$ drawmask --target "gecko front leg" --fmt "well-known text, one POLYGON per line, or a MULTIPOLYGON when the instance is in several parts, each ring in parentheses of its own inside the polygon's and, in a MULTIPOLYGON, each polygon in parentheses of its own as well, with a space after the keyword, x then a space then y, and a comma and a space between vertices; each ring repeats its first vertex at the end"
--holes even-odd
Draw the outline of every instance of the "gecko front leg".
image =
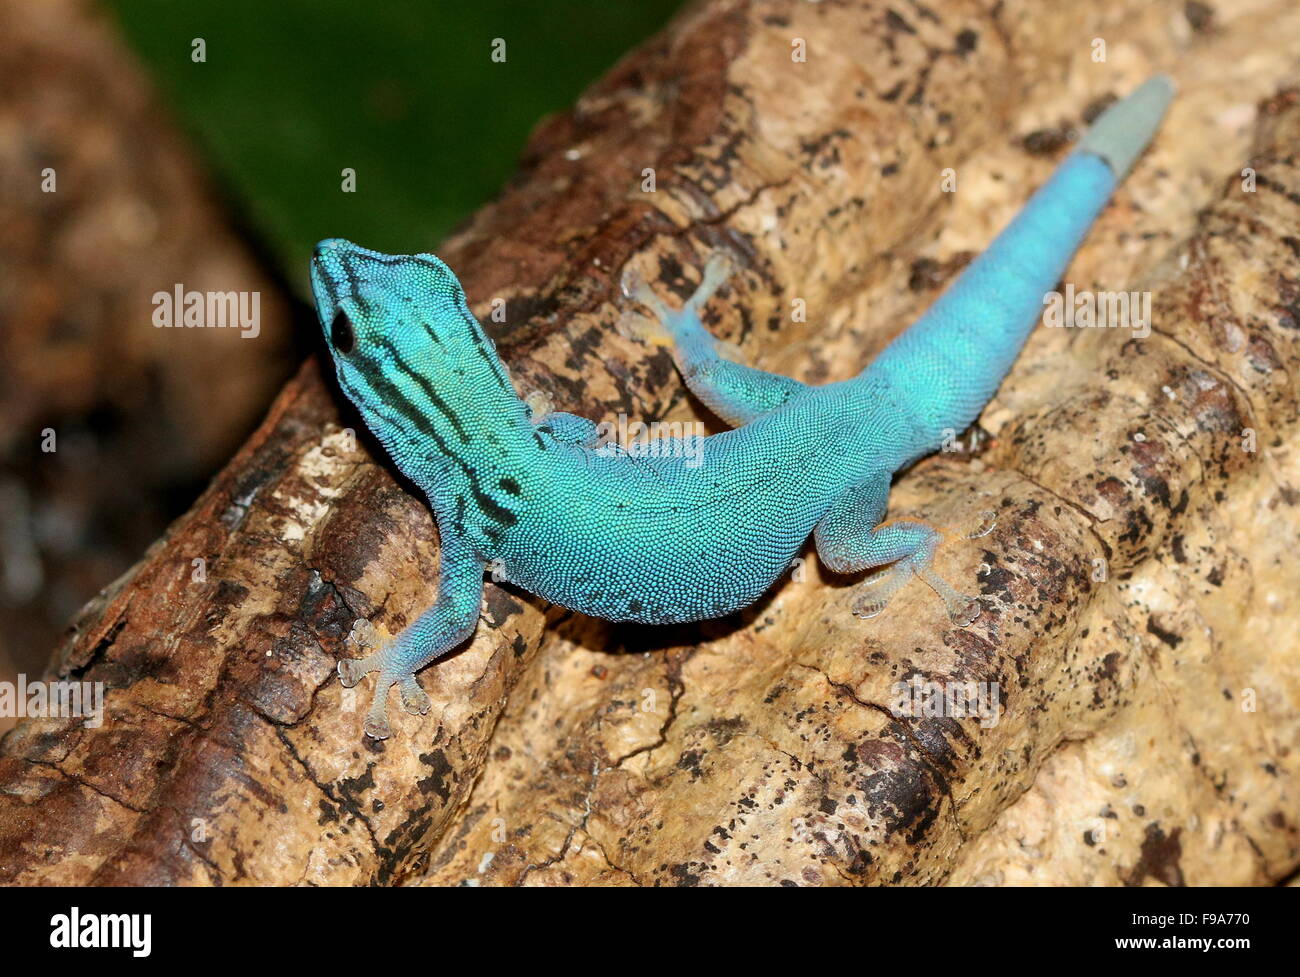
POLYGON ((567 412, 554 410, 550 396, 542 391, 533 391, 523 399, 532 416, 532 424, 537 432, 550 436, 559 443, 576 445, 589 448, 596 446, 601 438, 597 426, 592 420, 567 412))
POLYGON ((378 679, 363 727, 365 734, 378 740, 390 736, 387 708, 388 690, 395 685, 399 687, 403 708, 411 714, 422 715, 429 711, 429 699, 414 676, 417 671, 456 647, 472 634, 479 617, 485 562, 462 539, 441 527, 442 546, 438 593, 435 603, 393 641, 363 658, 339 660, 337 668, 341 683, 348 688, 355 686, 367 673, 378 672, 378 679))

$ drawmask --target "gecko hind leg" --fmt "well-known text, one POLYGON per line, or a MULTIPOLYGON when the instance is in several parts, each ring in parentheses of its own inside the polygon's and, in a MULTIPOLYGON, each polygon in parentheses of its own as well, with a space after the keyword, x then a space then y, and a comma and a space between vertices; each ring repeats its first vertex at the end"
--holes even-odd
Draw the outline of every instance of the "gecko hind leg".
POLYGON ((958 626, 967 626, 979 616, 981 607, 977 598, 958 591, 932 569, 934 555, 943 538, 937 530, 920 522, 902 520, 882 525, 872 530, 865 541, 861 551, 862 567, 871 566, 887 562, 891 564, 873 574, 864 581, 864 591, 855 602, 853 612, 860 617, 869 618, 882 612, 890 598, 914 575, 920 577, 944 602, 949 619, 958 626))
POLYGON ((837 573, 855 573, 875 567, 881 567, 863 581, 863 592, 854 603, 853 613, 864 618, 874 617, 882 611, 893 596, 914 575, 925 581, 944 602, 950 620, 959 626, 970 625, 982 611, 978 599, 956 590, 932 569, 934 554, 944 539, 944 533, 912 519, 877 524, 884 512, 889 486, 888 477, 876 477, 854 487, 844 494, 818 522, 814 536, 819 555, 828 568, 837 573))
POLYGON ((623 273, 622 287, 625 295, 651 310, 658 322, 658 327, 650 331, 649 341, 671 348, 675 365, 689 389, 720 418, 734 427, 743 425, 783 405, 810 388, 797 380, 744 365, 721 354, 729 345, 712 335, 701 322, 699 312, 731 273, 730 261, 723 252, 715 252, 706 264, 699 285, 678 311, 672 310, 661 300, 631 266, 623 273))

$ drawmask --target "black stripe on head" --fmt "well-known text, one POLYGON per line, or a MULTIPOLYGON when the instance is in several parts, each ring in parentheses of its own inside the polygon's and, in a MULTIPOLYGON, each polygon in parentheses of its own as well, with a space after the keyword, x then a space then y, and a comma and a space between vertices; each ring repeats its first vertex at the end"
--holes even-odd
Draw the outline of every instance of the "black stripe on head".
POLYGON ((471 493, 482 512, 491 519, 506 527, 514 525, 518 520, 517 514, 506 508, 483 492, 478 475, 457 452, 450 450, 426 415, 408 400, 398 387, 385 377, 372 361, 363 361, 355 356, 350 362, 366 380, 383 404, 411 424, 436 445, 440 454, 460 468, 470 483, 471 493))
POLYGON ((357 404, 363 415, 372 414, 377 416, 396 431, 408 446, 413 450, 418 448, 420 441, 399 419, 389 416, 382 411, 371 407, 360 407, 369 403, 369 399, 363 396, 350 384, 342 376, 338 377, 340 385, 347 395, 357 404))
POLYGON ((382 402, 412 424, 423 434, 437 441, 446 454, 445 447, 427 416, 412 403, 399 388, 384 375, 379 364, 359 352, 348 361, 364 378, 374 393, 382 402))
POLYGON ((326 268, 323 262, 318 262, 317 266, 319 270, 317 276, 321 282, 326 295, 331 305, 337 309, 339 302, 339 298, 335 278, 326 268))
POLYGON ((452 426, 462 443, 468 444, 472 439, 465 430, 457 414, 437 393, 427 379, 412 369, 403 358, 390 339, 382 336, 376 343, 387 351, 394 363, 404 374, 418 385, 434 406, 447 420, 452 426))
POLYGON ((348 283, 350 297, 354 298, 358 296, 360 288, 360 276, 353 264, 355 257, 351 251, 345 250, 339 253, 339 265, 348 283))
POLYGON ((481 324, 467 308, 462 310, 468 333, 475 346, 476 350, 488 365, 501 388, 513 394, 513 389, 494 346, 490 346, 485 340, 481 324))

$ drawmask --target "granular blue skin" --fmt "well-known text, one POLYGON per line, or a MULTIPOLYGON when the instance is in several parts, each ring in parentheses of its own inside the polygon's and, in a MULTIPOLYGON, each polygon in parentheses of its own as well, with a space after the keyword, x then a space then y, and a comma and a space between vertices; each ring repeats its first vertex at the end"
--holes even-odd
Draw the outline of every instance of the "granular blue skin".
POLYGON ((921 576, 942 598, 954 623, 967 624, 979 614, 979 602, 953 589, 930 569, 940 533, 907 519, 882 525, 892 474, 970 425, 996 390, 1040 316, 1042 304, 1117 183, 1113 157, 1128 163, 1156 125, 1159 112, 1137 125, 1120 114, 1115 152, 1101 137, 1070 155, 988 250, 971 264, 926 314, 855 378, 817 388, 722 359, 698 312, 726 276, 719 255, 706 266, 699 291, 679 310, 669 310, 644 283, 626 275, 625 291, 656 314, 690 390, 735 429, 703 439, 696 458, 670 447, 649 458, 597 445, 595 424, 570 414, 553 413, 534 422, 449 268, 433 255, 390 256, 334 238, 318 244, 311 269, 315 298, 340 385, 399 468, 427 494, 443 543, 437 602, 391 644, 362 659, 339 662, 341 680, 351 686, 371 670, 381 673, 364 731, 374 737, 388 736, 387 689, 398 684, 407 711, 423 713, 429 705, 414 672, 467 639, 477 622, 485 570, 490 562, 510 582, 553 603, 608 620, 661 624, 720 617, 751 604, 785 573, 811 533, 827 568, 847 574, 885 566, 868 581, 854 612, 872 617, 912 575, 921 576))

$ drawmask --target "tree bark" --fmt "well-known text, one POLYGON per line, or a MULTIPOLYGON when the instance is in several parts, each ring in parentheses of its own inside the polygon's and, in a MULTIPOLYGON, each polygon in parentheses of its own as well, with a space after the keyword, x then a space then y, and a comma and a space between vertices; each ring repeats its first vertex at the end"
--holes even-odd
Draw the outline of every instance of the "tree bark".
POLYGON ((1048 174, 1086 112, 1163 68, 1183 87, 1163 130, 1095 228, 1068 275, 1078 288, 1150 291, 1155 325, 1146 339, 1117 330, 1039 330, 981 422, 980 448, 932 456, 896 480, 890 513, 956 527, 997 509, 994 534, 944 550, 940 568, 951 581, 979 582, 986 610, 970 629, 954 629, 923 585, 908 586, 879 619, 852 616, 855 583, 824 574, 813 555, 753 609, 719 622, 657 630, 589 621, 490 582, 474 642, 420 675, 434 706, 424 718, 396 712, 391 740, 363 742, 359 722, 370 683, 343 691, 332 670, 358 617, 394 635, 433 599, 438 553, 431 516, 371 445, 314 360, 284 389, 263 424, 183 519, 82 615, 47 674, 108 683, 108 716, 99 730, 57 720, 27 721, 5 738, 0 763, 0 881, 26 883, 524 884, 1217 883, 1278 881, 1300 862, 1296 817, 1300 699, 1295 563, 1300 286, 1294 270, 1300 214, 1300 102, 1287 77, 1300 10, 1280 0, 1217 7, 1118 0, 1100 5, 718 3, 695 3, 532 139, 518 179, 438 252, 455 268, 518 383, 586 416, 709 420, 685 395, 665 353, 628 338, 637 313, 617 290, 629 262, 661 290, 688 295, 709 250, 726 249, 740 268, 705 317, 750 362, 815 383, 850 377, 917 315, 1048 174), (895 714, 895 683, 913 678, 997 683, 1000 721, 895 714), (506 299, 507 322, 489 320, 494 298, 506 299), (958 192, 940 191, 949 167, 958 192))
MULTIPOLYGON (((133 565, 145 549, 206 482, 257 425, 271 399, 293 373, 301 356, 291 355, 291 307, 273 277, 241 241, 189 146, 171 122, 142 69, 114 34, 105 11, 85 0, 0 4, 0 571, 0 681, 40 672, 73 613, 88 596, 133 565), (230 290, 260 295, 260 333, 253 342, 242 341, 238 329, 154 329, 152 296, 178 283, 194 290, 230 290)), ((0 734, 12 725, 11 717, 0 715, 0 734)))

